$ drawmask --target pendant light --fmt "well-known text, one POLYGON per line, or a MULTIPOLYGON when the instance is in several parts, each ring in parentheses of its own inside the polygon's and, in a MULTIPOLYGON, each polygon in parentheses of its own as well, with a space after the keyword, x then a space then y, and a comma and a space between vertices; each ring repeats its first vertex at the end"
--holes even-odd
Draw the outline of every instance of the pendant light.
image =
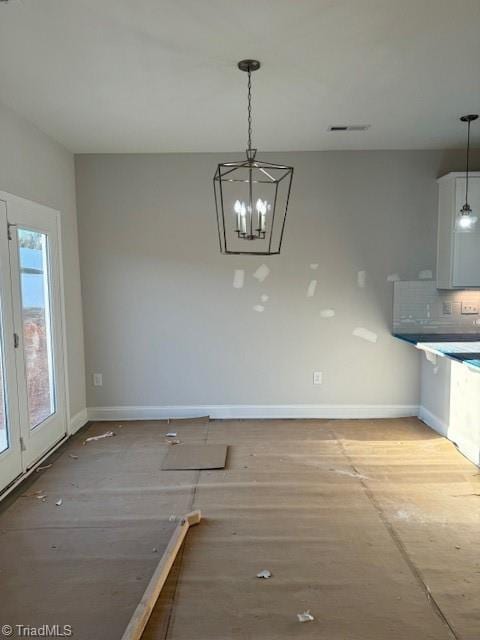
POLYGON ((257 149, 252 148, 252 108, 251 75, 260 68, 260 61, 247 59, 238 62, 238 68, 248 74, 248 109, 247 113, 248 129, 248 141, 245 159, 239 161, 220 163, 213 178, 220 250, 223 254, 243 254, 266 255, 279 254, 284 232, 293 173, 293 167, 261 161, 256 158, 257 149))
POLYGON ((460 117, 460 120, 467 123, 467 140, 466 163, 465 201, 457 216, 457 228, 461 231, 467 232, 473 230, 479 216, 474 215, 468 201, 469 173, 469 163, 470 141, 470 127, 472 122, 478 119, 478 114, 471 114, 460 117))

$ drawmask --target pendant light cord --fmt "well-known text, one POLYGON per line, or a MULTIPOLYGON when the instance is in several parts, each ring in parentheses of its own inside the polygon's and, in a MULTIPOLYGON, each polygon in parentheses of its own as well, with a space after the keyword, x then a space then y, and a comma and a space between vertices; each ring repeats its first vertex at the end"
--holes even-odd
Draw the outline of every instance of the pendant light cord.
POLYGON ((468 123, 467 144, 466 170, 466 193, 465 204, 468 204, 468 197, 469 177, 469 160, 470 138, 470 127, 471 123, 469 119, 468 123))
POLYGON ((251 72, 248 68, 248 149, 250 150, 252 147, 252 117, 251 96, 251 72))

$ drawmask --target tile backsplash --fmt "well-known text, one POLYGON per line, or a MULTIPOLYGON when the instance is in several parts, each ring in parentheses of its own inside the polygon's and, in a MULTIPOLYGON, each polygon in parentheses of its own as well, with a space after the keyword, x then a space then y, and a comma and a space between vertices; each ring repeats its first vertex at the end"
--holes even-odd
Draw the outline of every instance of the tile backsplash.
POLYGON ((393 329, 395 333, 428 333, 432 332, 445 333, 480 333, 480 291, 474 290, 465 290, 457 291, 437 290, 435 281, 400 281, 394 283, 393 329))

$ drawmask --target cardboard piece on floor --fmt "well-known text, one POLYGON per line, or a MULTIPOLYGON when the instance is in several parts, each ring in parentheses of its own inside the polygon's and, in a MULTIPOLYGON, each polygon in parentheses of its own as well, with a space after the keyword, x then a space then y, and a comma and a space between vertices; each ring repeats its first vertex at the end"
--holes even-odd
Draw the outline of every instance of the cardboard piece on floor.
POLYGON ((227 446, 219 444, 215 445, 189 445, 186 444, 170 447, 162 465, 162 470, 191 470, 214 469, 220 469, 225 467, 227 451, 227 446))

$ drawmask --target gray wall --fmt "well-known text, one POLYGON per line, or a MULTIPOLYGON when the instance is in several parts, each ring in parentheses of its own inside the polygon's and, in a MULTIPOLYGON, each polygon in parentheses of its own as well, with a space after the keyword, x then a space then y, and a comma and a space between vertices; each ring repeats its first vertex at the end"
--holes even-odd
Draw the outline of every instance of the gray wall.
POLYGON ((84 306, 88 406, 249 404, 416 405, 419 400, 419 360, 416 351, 391 337, 392 287, 386 276, 396 273, 403 279, 416 279, 421 270, 434 270, 437 196, 436 176, 462 167, 462 153, 404 152, 337 152, 262 154, 265 159, 293 165, 296 171, 282 255, 273 257, 227 256, 219 255, 211 179, 217 162, 230 159, 226 154, 144 155, 84 155, 76 157, 81 265, 84 306), (262 284, 251 276, 264 261, 272 271, 262 284), (359 326, 377 334, 376 344, 351 334, 359 326), (232 287, 234 269, 245 269, 245 285, 241 290, 232 287), (104 373, 104 387, 92 387, 91 373, 104 373), (262 314, 253 310, 263 293, 270 297, 262 314), (314 298, 307 298, 306 292, 311 279, 319 280, 314 298), (323 371, 323 385, 312 385, 312 370, 323 371), (366 271, 366 287, 358 287, 357 271, 366 271), (321 309, 335 309, 334 318, 322 318, 321 309), (320 264, 315 272, 309 264, 320 264))
POLYGON ((68 365, 68 373, 70 392, 70 417, 85 409, 85 374, 81 299, 75 191, 74 162, 73 155, 33 126, 0 104, 0 190, 41 203, 61 211, 62 217, 62 243, 63 247, 68 365))

